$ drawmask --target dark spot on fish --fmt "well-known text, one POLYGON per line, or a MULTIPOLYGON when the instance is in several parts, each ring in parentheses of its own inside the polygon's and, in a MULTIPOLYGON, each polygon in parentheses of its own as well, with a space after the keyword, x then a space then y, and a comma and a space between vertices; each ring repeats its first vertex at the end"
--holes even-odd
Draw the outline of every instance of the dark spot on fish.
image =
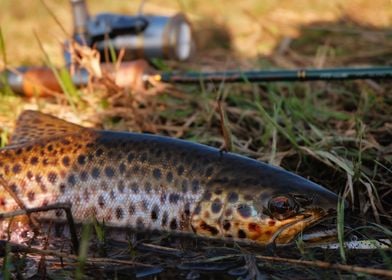
POLYGON ((80 173, 80 177, 81 181, 85 181, 84 182, 88 180, 88 175, 87 171, 83 171, 80 173))
POLYGON ((125 187, 124 182, 123 180, 120 180, 118 184, 118 189, 120 193, 123 193, 125 187))
POLYGON ((84 155, 79 155, 77 159, 78 163, 81 165, 87 164, 86 163, 86 156, 84 155))
POLYGON ((50 152, 53 151, 53 145, 51 144, 47 146, 47 150, 50 152))
POLYGON ((166 227, 168 218, 168 214, 166 210, 163 214, 162 220, 161 223, 162 227, 166 227))
POLYGON ((225 220, 223 224, 223 227, 225 231, 229 231, 231 227, 231 223, 227 220, 225 220))
POLYGON ((38 157, 35 156, 30 159, 30 164, 33 165, 37 165, 38 163, 38 157))
POLYGON ((65 192, 66 186, 64 184, 60 184, 59 188, 61 193, 64 194, 65 192))
POLYGON ((240 185, 240 180, 238 179, 232 179, 229 184, 232 186, 230 187, 238 188, 240 185))
POLYGON ((228 196, 228 202, 233 203, 237 202, 239 197, 237 193, 235 192, 230 192, 228 196))
POLYGON ((113 190, 110 190, 109 194, 112 201, 113 200, 115 199, 115 195, 113 190))
POLYGON ((216 198, 213 202, 211 206, 211 211, 216 214, 220 212, 222 208, 222 202, 218 199, 220 198, 216 198))
POLYGON ((144 188, 145 186, 145 192, 148 194, 150 194, 152 189, 152 184, 150 182, 146 182, 144 188))
POLYGON ((246 204, 240 204, 239 206, 238 204, 237 210, 240 215, 244 218, 247 218, 251 216, 251 213, 252 211, 250 206, 246 204))
POLYGON ((256 179, 252 178, 249 178, 242 180, 242 183, 245 185, 257 185, 258 181, 256 179))
POLYGON ((132 172, 136 174, 136 172, 137 174, 140 169, 139 165, 134 165, 132 169, 132 172))
POLYGON ((218 234, 219 233, 218 229, 214 227, 207 224, 203 221, 200 225, 200 227, 204 230, 209 231, 211 234, 212 235, 214 236, 218 234))
POLYGON ((106 176, 109 178, 112 178, 115 174, 114 170, 113 169, 113 168, 106 166, 108 167, 105 167, 104 171, 106 176))
POLYGON ((187 193, 188 191, 188 182, 185 178, 182 183, 182 191, 183 193, 187 193))
POLYGON ((35 197, 35 192, 31 191, 29 192, 28 192, 27 196, 29 201, 32 202, 34 201, 35 197))
POLYGON ((133 182, 131 186, 132 191, 136 194, 139 192, 139 187, 137 183, 135 182, 133 182))
POLYGON ((231 216, 232 214, 232 209, 230 208, 226 210, 225 213, 226 216, 231 216))
POLYGON ((11 191, 16 194, 18 191, 18 186, 15 184, 11 184, 10 187, 11 191))
POLYGON ((156 168, 153 170, 153 175, 155 179, 159 180, 161 177, 161 170, 156 168))
POLYGON ((65 167, 69 167, 70 165, 70 160, 69 156, 65 156, 62 158, 62 162, 64 166, 65 167))
POLYGON ((180 197, 179 194, 175 193, 173 193, 169 195, 169 202, 173 204, 176 204, 178 201, 180 197))
POLYGON ((166 178, 166 179, 168 183, 171 183, 173 179, 173 175, 172 172, 168 172, 166 178))
POLYGON ((33 176, 34 177, 33 173, 29 170, 26 175, 29 180, 32 180, 33 176))
POLYGON ((184 213, 186 216, 190 216, 190 204, 188 203, 187 202, 184 206, 184 213))
POLYGON ((180 177, 184 172, 184 168, 181 164, 177 169, 177 173, 180 177))
POLYGON ((210 200, 212 196, 211 192, 207 191, 203 194, 203 200, 208 201, 210 200))
POLYGON ((99 148, 100 149, 97 149, 95 153, 97 157, 98 157, 102 156, 104 152, 103 149, 99 148))
POLYGON ((140 160, 141 162, 145 162, 147 159, 147 153, 145 152, 141 155, 140 160))
POLYGON ((61 142, 63 145, 68 145, 72 143, 70 141, 66 139, 62 139, 61 142))
POLYGON ((194 215, 199 215, 201 211, 201 209, 200 205, 197 205, 194 211, 194 215))
POLYGON ((212 175, 213 171, 213 167, 208 167, 205 174, 206 177, 210 177, 212 175))
POLYGON ((100 177, 100 170, 96 167, 94 167, 91 172, 91 174, 92 178, 97 179, 100 177))
POLYGON ((138 217, 136 221, 136 226, 138 230, 140 230, 144 229, 144 224, 143 219, 142 217, 138 217))
POLYGON ((75 186, 76 184, 76 179, 75 175, 72 174, 68 176, 68 181, 67 179, 68 183, 72 186, 75 186))
POLYGON ((247 195, 244 196, 244 199, 249 201, 253 200, 253 199, 252 195, 247 194, 247 195))
POLYGON ((57 180, 57 174, 54 172, 49 172, 47 178, 50 183, 55 184, 57 180))
POLYGON ((123 212, 122 208, 118 207, 116 209, 116 217, 119 221, 120 220, 122 219, 124 215, 123 216, 123 212))
POLYGON ((129 163, 131 163, 134 159, 134 154, 133 153, 129 153, 127 157, 128 164, 129 163))
POLYGON ((223 177, 221 178, 216 180, 216 182, 218 182, 222 184, 225 184, 229 182, 229 179, 227 177, 223 177))
POLYGON ((273 226, 277 223, 273 220, 269 220, 268 223, 269 226, 273 226))
POLYGON ((238 232, 238 238, 242 238, 240 239, 246 238, 246 233, 241 229, 239 229, 238 232))
POLYGON ((161 193, 160 197, 160 201, 162 204, 166 202, 167 195, 165 194, 167 193, 161 193))
POLYGON ((176 219, 172 219, 170 223, 170 229, 172 230, 176 230, 177 228, 177 223, 176 219))
POLYGON ((155 204, 152 209, 151 214, 151 218, 154 222, 155 221, 158 219, 159 213, 159 209, 158 205, 155 204))
POLYGON ((119 172, 120 174, 124 174, 126 170, 126 165, 123 163, 122 162, 119 166, 119 172))
POLYGON ((131 203, 128 208, 128 211, 129 215, 134 215, 134 214, 136 210, 133 204, 131 203))
POLYGON ((99 204, 100 208, 104 208, 105 204, 105 201, 103 196, 101 194, 98 198, 98 206, 99 204))
POLYGON ((223 189, 219 189, 215 190, 215 192, 216 195, 221 195, 223 191, 221 190, 223 189))
POLYGON ((198 192, 199 188, 199 181, 195 179, 195 180, 192 181, 192 190, 193 194, 196 194, 198 192))
POLYGON ((18 174, 20 173, 22 169, 21 165, 17 163, 17 164, 14 165, 12 169, 12 171, 14 174, 18 174))
POLYGON ((88 148, 90 148, 94 147, 94 143, 90 142, 86 144, 87 149, 88 148))

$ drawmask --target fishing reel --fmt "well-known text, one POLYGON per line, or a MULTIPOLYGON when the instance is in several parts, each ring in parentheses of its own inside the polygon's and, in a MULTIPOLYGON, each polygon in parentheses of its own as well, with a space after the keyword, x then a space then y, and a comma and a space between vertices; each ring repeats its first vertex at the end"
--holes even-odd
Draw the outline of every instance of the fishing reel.
MULTIPOLYGON (((173 16, 145 15, 141 14, 133 16, 107 13, 101 13, 91 17, 88 11, 87 5, 85 0, 70 0, 72 9, 73 16, 74 32, 73 36, 76 41, 80 43, 96 49, 101 53, 101 59, 108 58, 103 54, 110 53, 114 50, 117 55, 123 50, 123 60, 133 60, 139 58, 151 59, 156 58, 170 59, 182 61, 186 60, 191 57, 194 50, 194 43, 192 29, 190 23, 184 15, 180 13, 173 16)), ((69 63, 70 53, 65 53, 65 58, 69 63)))

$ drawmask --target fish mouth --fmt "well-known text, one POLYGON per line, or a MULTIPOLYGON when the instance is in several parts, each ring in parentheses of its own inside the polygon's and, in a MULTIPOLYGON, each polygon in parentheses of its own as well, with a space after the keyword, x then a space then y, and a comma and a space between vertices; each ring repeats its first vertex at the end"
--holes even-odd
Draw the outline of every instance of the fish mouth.
POLYGON ((271 238, 270 242, 276 244, 289 244, 296 240, 300 236, 307 236, 311 240, 311 236, 305 235, 308 230, 321 223, 333 215, 333 211, 326 211, 320 208, 315 208, 311 209, 308 209, 286 220, 284 225, 280 228, 275 233, 271 238))

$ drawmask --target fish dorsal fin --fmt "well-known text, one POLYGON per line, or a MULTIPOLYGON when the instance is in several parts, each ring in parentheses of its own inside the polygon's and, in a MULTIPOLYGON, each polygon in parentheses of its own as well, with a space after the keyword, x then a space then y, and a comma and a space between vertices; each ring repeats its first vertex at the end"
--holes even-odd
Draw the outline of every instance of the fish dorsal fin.
POLYGON ((17 121, 15 129, 13 134, 11 138, 10 144, 19 144, 63 135, 73 134, 84 131, 89 129, 57 118, 50 115, 44 114, 37 111, 26 110, 22 112, 17 121))

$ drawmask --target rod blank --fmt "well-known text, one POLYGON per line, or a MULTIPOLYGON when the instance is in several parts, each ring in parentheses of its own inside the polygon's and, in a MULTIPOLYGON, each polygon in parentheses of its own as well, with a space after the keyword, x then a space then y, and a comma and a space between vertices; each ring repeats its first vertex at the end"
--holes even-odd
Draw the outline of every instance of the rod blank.
POLYGON ((320 69, 279 70, 253 71, 237 71, 215 72, 190 72, 186 73, 172 72, 166 72, 159 75, 162 82, 167 82, 187 84, 200 83, 201 81, 213 83, 219 83, 223 82, 228 83, 236 83, 247 82, 251 83, 256 82, 292 81, 342 80, 367 79, 392 79, 392 67, 379 67, 375 68, 342 68, 320 69))

